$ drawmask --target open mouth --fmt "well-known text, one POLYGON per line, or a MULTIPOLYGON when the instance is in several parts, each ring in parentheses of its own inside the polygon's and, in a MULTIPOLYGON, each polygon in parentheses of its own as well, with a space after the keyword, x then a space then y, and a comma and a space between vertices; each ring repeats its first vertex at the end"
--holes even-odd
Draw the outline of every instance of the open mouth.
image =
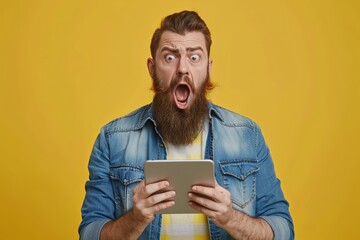
POLYGON ((173 93, 175 101, 176 104, 179 109, 186 109, 188 106, 188 104, 191 92, 190 86, 186 83, 179 83, 174 90, 174 93, 173 93))

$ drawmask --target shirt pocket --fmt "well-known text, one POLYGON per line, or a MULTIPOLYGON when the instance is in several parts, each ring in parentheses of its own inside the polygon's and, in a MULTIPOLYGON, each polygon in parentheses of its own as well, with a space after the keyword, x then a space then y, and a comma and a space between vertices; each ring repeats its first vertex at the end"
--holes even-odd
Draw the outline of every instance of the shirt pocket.
POLYGON ((220 161, 219 163, 224 185, 225 188, 231 192, 232 199, 234 207, 238 210, 243 210, 249 203, 253 201, 256 195, 256 173, 259 169, 258 165, 256 160, 246 159, 238 159, 236 160, 228 160, 220 161))
POLYGON ((135 166, 129 165, 116 165, 110 167, 110 176, 112 184, 115 200, 116 217, 120 216, 132 208, 132 191, 144 178, 144 173, 143 169, 135 166))

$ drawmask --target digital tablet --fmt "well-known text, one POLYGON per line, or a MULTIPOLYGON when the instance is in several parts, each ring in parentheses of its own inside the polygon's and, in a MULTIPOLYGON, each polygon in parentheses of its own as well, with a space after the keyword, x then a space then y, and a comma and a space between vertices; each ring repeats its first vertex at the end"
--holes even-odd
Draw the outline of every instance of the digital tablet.
POLYGON ((165 180, 169 181, 170 185, 166 190, 175 190, 176 193, 174 206, 160 211, 161 214, 168 213, 174 214, 193 213, 198 213, 197 211, 189 206, 189 202, 188 193, 190 192, 193 185, 198 185, 215 187, 214 169, 213 160, 147 160, 144 165, 145 183, 148 184, 165 180))

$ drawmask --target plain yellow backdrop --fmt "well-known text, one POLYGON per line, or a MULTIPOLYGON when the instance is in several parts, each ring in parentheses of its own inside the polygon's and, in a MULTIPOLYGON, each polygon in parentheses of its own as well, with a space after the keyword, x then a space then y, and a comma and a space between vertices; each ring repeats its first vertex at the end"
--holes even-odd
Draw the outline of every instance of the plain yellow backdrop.
POLYGON ((196 10, 208 24, 213 36, 213 71, 211 76, 217 87, 209 97, 213 102, 254 119, 261 126, 271 151, 284 192, 290 203, 297 239, 359 239, 360 191, 360 126, 359 104, 360 100, 360 8, 359 1, 341 0, 268 1, 150 0, 58 1, 35 0, 31 1, 0 1, 0 133, 0 195, 0 226, 2 239, 78 239, 77 228, 81 220, 80 209, 84 195, 84 184, 88 177, 87 166, 93 143, 102 125, 152 100, 151 81, 146 68, 146 59, 150 56, 149 46, 151 35, 164 16, 183 9, 196 10))

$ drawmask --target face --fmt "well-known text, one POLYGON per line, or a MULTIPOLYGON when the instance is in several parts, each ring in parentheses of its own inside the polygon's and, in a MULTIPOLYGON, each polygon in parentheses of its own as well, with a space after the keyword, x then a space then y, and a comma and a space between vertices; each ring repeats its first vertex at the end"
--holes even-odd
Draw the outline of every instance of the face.
POLYGON ((204 117, 208 112, 206 95, 207 91, 211 89, 209 74, 211 67, 211 63, 208 58, 205 46, 205 40, 202 33, 196 32, 187 33, 183 36, 170 32, 164 32, 160 40, 159 47, 156 54, 155 60, 149 58, 148 62, 149 72, 153 79, 153 87, 155 94, 153 102, 154 110, 154 116, 159 130, 165 140, 174 144, 188 144, 192 142, 200 132, 202 128, 204 117))
POLYGON ((152 78, 157 80, 157 88, 165 90, 172 87, 171 99, 177 108, 184 110, 189 109, 193 103, 195 98, 195 91, 198 91, 207 79, 211 70, 211 66, 212 64, 208 57, 204 35, 200 32, 189 32, 184 35, 180 35, 166 30, 161 36, 158 49, 157 48, 155 59, 148 59, 148 66, 149 72, 152 78), (175 86, 171 86, 171 84, 176 84, 175 86))

